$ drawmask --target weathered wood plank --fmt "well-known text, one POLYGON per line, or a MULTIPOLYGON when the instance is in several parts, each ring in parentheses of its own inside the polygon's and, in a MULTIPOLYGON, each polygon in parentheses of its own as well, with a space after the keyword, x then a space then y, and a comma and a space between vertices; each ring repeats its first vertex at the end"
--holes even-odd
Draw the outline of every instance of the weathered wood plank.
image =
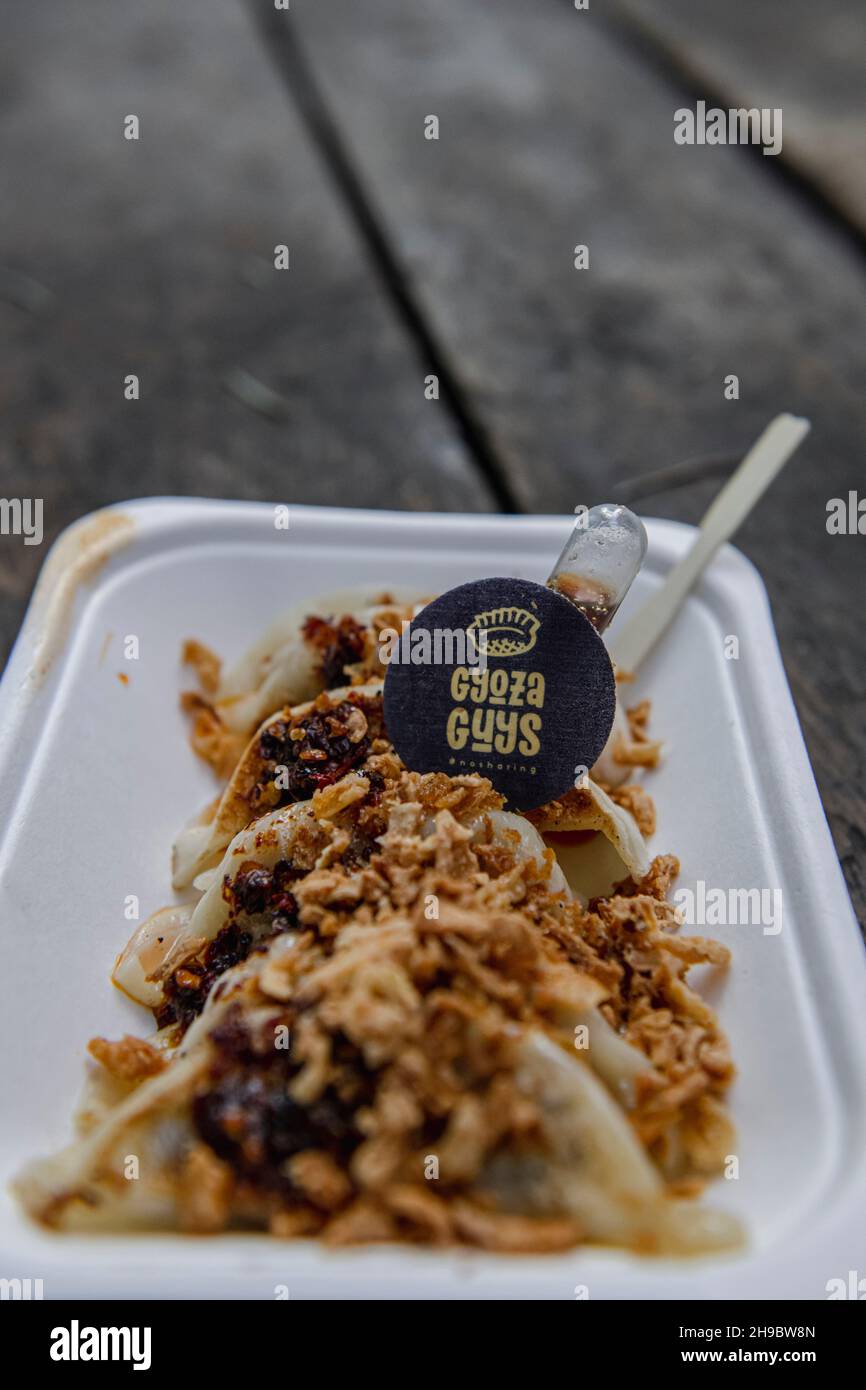
MULTIPOLYGON (((556 0, 528 7, 519 0, 445 0, 409 9, 399 0, 330 0, 293 7, 298 35, 420 301, 462 371, 464 387, 507 463, 513 487, 527 509, 564 510, 601 499, 616 479, 696 454, 738 453, 781 407, 811 416, 815 435, 745 526, 739 541, 767 578, 785 656, 826 807, 857 906, 866 910, 863 707, 866 694, 866 630, 852 621, 851 596, 863 590, 863 537, 827 535, 826 502, 862 483, 865 312, 862 265, 852 246, 751 157, 736 149, 676 146, 673 115, 684 97, 591 16, 556 0), (573 269, 573 248, 589 245, 589 269, 573 269), (739 376, 740 399, 725 400, 724 378, 739 376), (440 119, 439 141, 423 138, 427 115, 440 119), (821 660, 804 634, 819 631, 821 660)), ((707 497, 698 489, 668 495, 644 510, 696 520, 707 497)))
POLYGON ((866 78, 866 14, 849 0, 763 0, 759 4, 736 0, 720 6, 712 0, 615 0, 611 13, 621 15, 672 60, 695 85, 718 94, 731 106, 782 107, 784 136, 782 159, 808 180, 866 236, 866 124, 863 113, 863 91, 866 78))
MULTIPOLYGON (((369 267, 366 252, 245 13, 235 0, 152 0, 144 6, 80 0, 75 4, 6 7, 0 73, 0 161, 12 174, 0 231, 0 327, 2 333, 0 493, 45 498, 46 542, 77 514, 130 496, 169 493, 438 509, 487 508, 492 502, 446 409, 423 398, 426 366, 369 267), (123 123, 129 113, 140 117, 140 140, 124 140, 123 123), (140 375, 140 400, 124 400, 126 374, 140 375), (290 270, 274 270, 274 246, 289 246, 290 270)), ((0 630, 8 645, 44 550, 0 537, 0 630)))

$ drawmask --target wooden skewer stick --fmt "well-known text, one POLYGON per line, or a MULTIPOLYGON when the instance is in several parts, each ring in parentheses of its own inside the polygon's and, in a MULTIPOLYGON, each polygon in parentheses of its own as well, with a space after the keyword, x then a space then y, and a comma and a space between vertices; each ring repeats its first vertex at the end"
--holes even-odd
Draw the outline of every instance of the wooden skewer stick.
POLYGON ((699 533, 689 551, 671 570, 658 590, 621 630, 612 632, 612 657, 621 671, 633 673, 663 634, 682 605, 688 593, 721 545, 732 536, 811 429, 809 420, 782 413, 771 422, 751 448, 735 472, 714 500, 700 523, 699 533))

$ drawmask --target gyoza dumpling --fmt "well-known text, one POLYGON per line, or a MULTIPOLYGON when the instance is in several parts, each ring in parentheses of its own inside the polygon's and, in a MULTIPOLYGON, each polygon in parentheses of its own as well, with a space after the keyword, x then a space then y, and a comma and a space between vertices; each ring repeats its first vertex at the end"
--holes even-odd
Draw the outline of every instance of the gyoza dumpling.
POLYGON ((377 741, 383 737, 382 681, 323 692, 312 701, 278 710, 262 723, 246 747, 221 798, 181 832, 173 848, 173 886, 178 889, 187 888, 200 872, 215 865, 234 835, 259 816, 288 802, 303 800, 362 765, 377 741))
POLYGON ((627 808, 614 802, 609 794, 587 776, 579 788, 573 789, 560 799, 528 813, 528 818, 553 848, 573 892, 584 901, 608 893, 616 882, 628 875, 637 883, 647 875, 650 865, 650 854, 635 818, 627 808))
MULTIPOLYGON (((277 805, 301 793, 311 794, 352 767, 362 770, 369 752, 390 748, 383 720, 382 681, 321 694, 314 702, 279 712, 265 721, 246 749, 220 801, 183 831, 174 847, 174 887, 183 888, 214 863, 232 836, 266 806, 277 805)), ((529 819, 544 833, 599 832, 612 846, 604 861, 614 871, 611 878, 603 868, 593 893, 602 891, 625 872, 637 880, 645 875, 650 864, 647 849, 634 817, 589 778, 584 787, 530 814, 529 819)), ((564 869, 574 857, 561 842, 556 849, 564 853, 564 869)), ((575 891, 584 891, 575 878, 575 891)))
MULTIPOLYGON (((548 905, 542 893, 530 906, 523 895, 531 880, 510 875, 496 900, 485 875, 465 885, 446 872, 449 854, 461 859, 469 841, 450 812, 439 811, 415 900, 371 919, 350 908, 331 934, 287 932, 226 973, 175 1053, 165 1058, 146 1043, 101 1043, 96 1053, 108 1070, 140 1068, 128 1092, 64 1153, 29 1166, 15 1187, 29 1214, 50 1226, 80 1230, 173 1229, 205 1231, 266 1226, 283 1237, 322 1231, 335 1243, 412 1237, 437 1244, 460 1240, 500 1249, 545 1250, 591 1239, 648 1252, 679 1254, 731 1247, 741 1240, 736 1221, 674 1198, 629 1121, 616 1076, 634 1069, 620 1059, 598 1070, 594 1045, 579 1056, 558 1016, 565 998, 591 1011, 608 989, 571 963, 543 929, 548 905), (425 1173, 432 1146, 442 1181, 432 1198, 425 1173), (429 887, 440 887, 439 912, 428 913, 429 887)), ((406 803, 389 818, 387 857, 396 868, 410 843, 426 840, 422 807, 406 803)), ((669 1080, 637 1053, 634 1064, 659 1087, 669 1080)))
MULTIPOLYGON (((162 910, 138 927, 114 965, 113 980, 128 996, 154 1010, 159 1025, 186 1024, 199 1013, 214 983, 226 969, 246 957, 261 939, 292 927, 296 907, 291 890, 294 881, 313 869, 339 833, 333 820, 319 820, 310 801, 294 803, 258 818, 233 838, 197 904, 162 910), (173 930, 163 929, 168 916, 173 930)), ((363 798, 369 785, 365 782, 353 789, 363 798)))
MULTIPOLYGON (((291 803, 251 822, 233 838, 217 867, 201 876, 205 891, 196 905, 165 909, 140 925, 117 960, 113 979, 127 995, 153 1009, 160 1024, 186 1023, 197 1014, 220 972, 251 952, 261 941, 296 924, 294 889, 315 868, 338 865, 353 873, 369 861, 396 812, 393 801, 412 817, 420 809, 411 799, 411 789, 431 781, 417 775, 408 779, 409 792, 402 792, 398 781, 387 788, 391 799, 378 806, 381 789, 362 773, 350 773, 305 801, 291 803)), ((533 862, 550 891, 570 898, 569 888, 555 858, 533 826, 523 818, 491 806, 480 814, 454 810, 468 841, 485 839, 507 851, 516 863, 533 862)), ((422 817, 423 836, 436 837, 436 816, 422 817)), ((431 775, 436 784, 450 781, 442 774, 431 775)), ((480 778, 462 781, 487 786, 480 778)))
MULTIPOLYGON (((249 981, 250 969, 245 965, 235 967, 224 980, 219 999, 212 995, 176 1052, 165 1056, 152 1042, 128 1039, 100 1047, 99 1054, 111 1077, 114 1068, 128 1073, 121 1098, 75 1141, 55 1156, 30 1163, 12 1186, 28 1213, 44 1224, 70 1230, 207 1229, 207 1221, 201 1217, 203 1191, 202 1150, 196 1146, 193 1099, 213 1060, 212 1034, 249 981), (129 1075, 134 1071, 133 1046, 139 1075, 129 1075)), ((275 953, 292 948, 294 938, 282 938, 273 944, 275 953)))
POLYGON ((345 685, 353 671, 362 679, 385 674, 378 656, 378 636, 385 627, 400 632, 402 621, 410 620, 424 601, 422 594, 406 589, 384 591, 371 588, 348 590, 304 600, 283 614, 242 658, 221 677, 215 693, 214 707, 223 723, 234 732, 248 734, 263 718, 281 707, 312 699, 319 691, 345 685))
POLYGON ((608 739, 602 752, 590 771, 593 778, 611 788, 622 786, 639 769, 657 766, 661 756, 662 744, 648 737, 644 726, 649 707, 647 701, 628 712, 624 706, 618 684, 614 719, 608 739))
POLYGON ((742 1231, 738 1221, 727 1213, 667 1196, 663 1179, 638 1140, 626 1116, 595 1069, 590 1049, 585 1063, 564 1050, 538 1029, 528 1034, 521 1046, 520 1083, 539 1107, 546 1148, 544 1165, 503 1165, 498 1177, 500 1196, 530 1209, 567 1211, 581 1226, 587 1239, 654 1253, 685 1255, 734 1248, 742 1243, 742 1231))

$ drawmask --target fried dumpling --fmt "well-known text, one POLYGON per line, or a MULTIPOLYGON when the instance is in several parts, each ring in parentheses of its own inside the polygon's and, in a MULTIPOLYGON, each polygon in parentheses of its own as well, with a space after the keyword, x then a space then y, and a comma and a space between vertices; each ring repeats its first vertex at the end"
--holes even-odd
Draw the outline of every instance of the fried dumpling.
MULTIPOLYGON (((373 748, 390 748, 383 720, 382 681, 323 693, 316 700, 291 709, 280 710, 263 723, 247 747, 220 801, 181 833, 174 847, 174 887, 186 888, 198 874, 215 863, 231 837, 266 807, 318 789, 339 777, 352 766, 361 769, 373 748)), ((650 856, 633 815, 588 777, 584 786, 529 814, 529 818, 542 833, 599 834, 613 847, 606 862, 614 867, 612 874, 602 874, 596 892, 627 872, 636 880, 646 875, 650 856)), ((561 841, 556 846, 567 875, 573 858, 561 841)), ((575 871, 574 891, 583 891, 579 874, 575 871)))
MULTIPOLYGON (((589 1239, 651 1253, 688 1254, 737 1246, 742 1234, 733 1218, 675 1198, 629 1122, 622 1096, 598 1068, 593 1047, 578 1057, 557 1025, 555 1000, 565 993, 591 1008, 605 988, 570 965, 508 900, 514 883, 492 908, 483 883, 441 900, 438 915, 427 915, 426 896, 373 922, 350 910, 332 937, 288 932, 227 972, 174 1054, 149 1057, 141 1043, 141 1078, 82 1137, 59 1155, 30 1165, 15 1186, 30 1215, 50 1226, 79 1230, 268 1228, 281 1236, 323 1232, 334 1243, 413 1236, 437 1243, 462 1240, 496 1249, 552 1249, 589 1239), (433 1194, 424 1174, 433 1151, 443 1194, 433 1194), (433 1143, 425 1129, 438 1114, 445 1121, 433 1143), (460 1058, 460 1083, 455 1092, 454 1058, 460 1058)), ((438 812, 439 850, 460 854, 467 843, 454 819, 438 812)), ((407 842, 411 808, 389 829, 394 860, 407 842)), ((117 1068, 124 1054, 106 1043, 98 1054, 106 1068, 117 1068)), ((645 1058, 642 1074, 656 1075, 645 1058)))
MULTIPOLYGON (((112 980, 130 997, 155 1011, 160 1022, 185 1021, 198 1012, 215 977, 242 953, 246 955, 262 935, 289 927, 294 911, 292 882, 315 867, 320 857, 332 845, 337 832, 333 822, 318 819, 310 801, 289 804, 254 821, 233 838, 197 904, 161 910, 138 927, 115 964, 112 980), (217 952, 212 949, 222 933, 217 952)), ((362 796, 369 785, 365 783, 358 789, 362 796)))
POLYGON ((521 1045, 520 1083, 538 1104, 546 1143, 545 1163, 530 1174, 511 1171, 511 1199, 542 1211, 566 1211, 580 1224, 587 1239, 658 1254, 683 1255, 735 1248, 743 1242, 741 1224, 727 1213, 668 1196, 661 1176, 639 1142, 627 1118, 591 1064, 569 1055, 541 1031, 529 1032, 521 1045))
MULTIPOLYGON (((212 1060, 212 1034, 249 978, 249 968, 239 967, 226 979, 219 999, 212 996, 175 1054, 162 1058, 153 1044, 139 1043, 140 1052, 149 1046, 153 1055, 150 1070, 143 1070, 138 1082, 77 1139, 58 1154, 29 1164, 12 1186, 27 1212, 46 1225, 69 1230, 204 1229, 194 1216, 203 1174, 195 1172, 194 1148, 193 1097, 212 1060)), ((285 938, 274 945, 275 952, 291 949, 294 941, 285 938)), ((109 1070, 114 1060, 107 1049, 102 1055, 109 1070)))
POLYGON ((259 816, 288 802, 304 800, 362 764, 384 732, 381 692, 382 681, 324 692, 311 701, 277 710, 260 725, 246 747, 221 797, 182 831, 173 848, 173 886, 178 889, 186 889, 203 870, 215 866, 233 836, 259 816))
MULTIPOLYGON (((420 825, 421 838, 435 845, 438 818, 410 799, 414 790, 450 783, 444 774, 402 774, 406 790, 394 782, 380 814, 377 803, 380 791, 362 773, 350 773, 305 801, 295 802, 253 820, 233 837, 216 868, 198 877, 205 890, 197 903, 162 910, 139 926, 116 962, 113 980, 127 995, 153 1009, 160 1022, 184 1021, 197 1012, 217 973, 264 938, 295 924, 295 884, 316 869, 339 867, 345 871, 358 871, 376 852, 384 835, 400 824, 420 825)), ((484 792, 479 813, 471 796, 464 809, 453 806, 462 834, 469 843, 483 842, 505 853, 504 863, 532 863, 550 891, 568 899, 571 892, 551 850, 547 848, 537 830, 525 818, 499 810, 499 797, 484 792)))
POLYGON ((634 817, 627 808, 617 803, 588 776, 579 788, 574 788, 560 799, 528 813, 528 818, 543 835, 548 836, 573 891, 584 900, 607 893, 617 880, 629 875, 636 882, 645 877, 649 869, 650 857, 645 841, 634 817))
POLYGON ((378 653, 379 633, 387 627, 400 633, 402 621, 409 621, 425 600, 420 593, 406 589, 388 590, 370 588, 349 590, 303 600, 281 616, 234 666, 220 678, 213 704, 222 722, 234 732, 247 733, 275 710, 313 698, 321 690, 347 685, 354 675, 359 682, 385 674, 378 653))

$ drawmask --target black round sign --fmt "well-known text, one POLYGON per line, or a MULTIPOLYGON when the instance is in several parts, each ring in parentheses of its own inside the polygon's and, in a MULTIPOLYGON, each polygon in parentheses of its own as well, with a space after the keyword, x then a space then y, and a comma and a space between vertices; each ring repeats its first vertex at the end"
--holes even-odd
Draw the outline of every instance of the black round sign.
POLYGON ((564 794, 598 758, 609 736, 615 713, 615 676, 603 641, 584 615, 564 597, 530 580, 492 578, 466 583, 443 594, 425 607, 390 649, 383 697, 386 730, 404 764, 416 771, 442 771, 453 775, 477 773, 489 779, 514 809, 526 811, 564 794))

